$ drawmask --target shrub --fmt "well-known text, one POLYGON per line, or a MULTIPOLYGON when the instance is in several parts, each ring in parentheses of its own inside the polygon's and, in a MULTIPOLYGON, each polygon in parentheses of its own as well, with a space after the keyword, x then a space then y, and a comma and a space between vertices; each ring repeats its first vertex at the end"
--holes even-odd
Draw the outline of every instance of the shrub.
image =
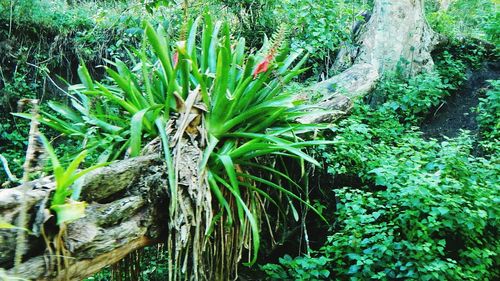
POLYGON ((462 280, 492 280, 500 273, 498 269, 498 253, 500 249, 498 233, 500 209, 498 205, 499 189, 499 168, 494 161, 470 156, 473 141, 466 135, 441 143, 421 139, 419 133, 406 129, 392 117, 377 111, 370 111, 365 105, 355 111, 355 116, 343 121, 335 131, 334 144, 322 151, 330 173, 335 175, 343 173, 360 176, 362 187, 345 187, 334 190, 337 198, 336 223, 328 236, 328 240, 318 252, 311 256, 280 260, 280 265, 270 265, 265 268, 270 277, 279 277, 286 280, 301 280, 307 275, 296 270, 299 260, 308 259, 307 264, 314 264, 317 271, 330 271, 330 278, 361 280, 373 279, 462 280))
POLYGON ((384 97, 386 101, 382 105, 380 110, 386 112, 395 112, 404 120, 416 123, 420 122, 428 111, 433 107, 438 105, 449 94, 449 90, 453 88, 453 85, 444 82, 439 73, 434 72, 420 74, 407 80, 398 74, 391 74, 384 78, 377 88, 375 95, 384 97))
MULTIPOLYGON (((2 122, 0 125, 0 153, 6 158, 12 174, 19 177, 22 173, 22 167, 24 160, 24 151, 27 145, 27 137, 29 129, 29 123, 24 120, 13 121, 11 117, 7 114, 17 108, 17 101, 22 98, 34 98, 34 94, 42 85, 36 81, 31 81, 27 79, 29 70, 23 66, 18 69, 10 80, 0 67, 0 75, 1 79, 0 86, 0 118, 2 122)), ((7 178, 2 168, 0 168, 0 183, 7 182, 7 178)))
POLYGON ((284 257, 279 259, 280 265, 270 264, 266 264, 260 268, 265 271, 269 278, 275 280, 288 280, 292 277, 293 280, 329 280, 330 275, 330 271, 325 268, 326 264, 331 260, 323 256, 316 258, 308 256, 293 258, 287 254, 284 257))
POLYGON ((280 2, 276 11, 277 15, 285 20, 292 29, 291 49, 301 48, 307 50, 311 55, 309 60, 315 74, 329 76, 328 72, 334 61, 338 50, 343 42, 350 42, 351 38, 351 29, 355 22, 362 18, 357 14, 364 6, 354 1, 334 1, 330 0, 322 1, 300 0, 289 0, 280 2))
POLYGON ((457 90, 463 83, 467 79, 466 74, 466 66, 464 62, 460 58, 456 58, 451 54, 447 51, 446 50, 436 58, 436 70, 439 74, 442 80, 442 83, 446 85, 448 90, 457 90))
POLYGON ((488 153, 494 154, 500 152, 500 149, 498 145, 498 141, 500 137, 500 80, 494 80, 489 82, 491 83, 490 89, 486 91, 485 97, 481 98, 478 107, 478 116, 477 118, 482 139, 481 144, 482 148, 488 153))
POLYGON ((352 115, 348 118, 340 121, 338 125, 332 129, 333 133, 332 139, 333 145, 328 147, 320 147, 320 152, 328 173, 334 176, 344 174, 364 177, 370 155, 372 155, 381 149, 385 149, 385 147, 395 145, 399 136, 408 132, 408 130, 398 122, 397 117, 394 113, 370 110, 369 106, 363 105, 356 105, 353 110, 352 115))
POLYGON ((263 39, 267 34, 271 34, 276 30, 280 20, 275 17, 275 9, 280 1, 274 0, 210 0, 209 3, 212 3, 213 7, 209 7, 211 11, 218 15, 225 16, 225 17, 230 16, 235 17, 233 22, 238 24, 232 24, 232 30, 234 34, 245 38, 249 47, 257 48, 262 45, 263 39))
POLYGON ((437 10, 436 7, 428 7, 428 18, 430 23, 434 30, 451 38, 462 37, 472 37, 489 41, 494 44, 497 44, 499 39, 498 28, 498 21, 499 13, 494 0, 459 0, 451 2, 449 9, 445 10, 437 10))
POLYGON ((437 56, 437 61, 435 70, 423 73, 407 78, 404 73, 397 71, 386 74, 380 82, 375 90, 371 95, 374 104, 379 107, 379 111, 389 114, 396 114, 402 121, 417 125, 421 122, 427 113, 434 107, 438 106, 451 92, 459 89, 466 79, 466 65, 461 58, 451 54, 447 51, 444 51, 437 56))

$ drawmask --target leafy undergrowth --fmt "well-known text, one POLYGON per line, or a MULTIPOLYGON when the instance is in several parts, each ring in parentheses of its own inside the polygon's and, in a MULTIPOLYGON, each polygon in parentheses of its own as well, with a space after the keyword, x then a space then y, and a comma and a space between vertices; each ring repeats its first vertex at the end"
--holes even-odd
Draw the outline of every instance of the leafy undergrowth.
POLYGON ((477 110, 479 127, 481 131, 481 139, 480 144, 482 149, 487 153, 494 155, 498 155, 500 152, 500 148, 498 144, 500 137, 500 80, 491 80, 491 88, 486 92, 485 97, 481 98, 477 110))
POLYGON ((385 90, 387 99, 375 108, 358 102, 351 117, 340 122, 330 135, 335 144, 320 149, 328 172, 334 179, 340 177, 357 177, 363 183, 359 186, 329 186, 336 198, 335 224, 330 229, 326 243, 318 250, 307 255, 294 258, 285 256, 279 260, 279 264, 267 264, 262 267, 270 279, 301 280, 330 280, 337 279, 366 280, 370 279, 393 280, 493 280, 500 276, 498 262, 500 249, 499 230, 500 167, 498 145, 498 80, 494 82, 477 109, 481 136, 473 136, 464 131, 458 137, 440 142, 434 139, 426 140, 416 126, 421 122, 424 113, 437 104, 445 97, 453 84, 437 74, 424 74, 406 81, 385 80, 379 90, 385 90), (485 152, 485 157, 474 157, 472 152, 475 145, 481 146, 485 152))
POLYGON ((440 9, 439 7, 444 1, 426 1, 427 11, 427 17, 433 29, 441 34, 451 38, 466 37, 471 37, 489 41, 494 44, 498 45, 499 39, 499 23, 498 19, 500 14, 497 8, 498 2, 489 0, 457 0, 455 1, 447 1, 449 5, 447 9, 440 9))

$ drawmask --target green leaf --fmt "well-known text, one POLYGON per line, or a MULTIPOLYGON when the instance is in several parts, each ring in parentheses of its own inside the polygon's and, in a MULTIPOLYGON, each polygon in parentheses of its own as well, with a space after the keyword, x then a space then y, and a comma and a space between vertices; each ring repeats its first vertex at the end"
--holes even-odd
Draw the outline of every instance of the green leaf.
POLYGON ((248 207, 237 192, 232 189, 228 183, 221 178, 216 175, 215 176, 216 179, 225 185, 235 198, 239 206, 241 206, 245 213, 247 219, 250 225, 252 236, 253 252, 251 261, 247 263, 244 263, 244 265, 249 266, 253 265, 256 261, 258 256, 258 252, 260 247, 260 231, 256 220, 254 216, 248 207))
POLYGON ((16 226, 11 224, 7 222, 2 219, 0 219, 0 229, 14 229, 18 228, 16 226))
MULTIPOLYGON (((232 191, 236 193, 240 196, 241 196, 241 194, 239 188, 239 182, 237 178, 235 167, 233 162, 230 156, 226 155, 218 155, 218 157, 222 163, 229 178, 232 189, 232 191)), ((244 215, 243 210, 243 206, 237 202, 237 208, 239 220, 242 228, 243 229, 244 218, 243 217, 244 215)))
POLYGON ((223 207, 226 211, 228 217, 227 222, 227 226, 232 226, 233 222, 231 207, 229 205, 218 185, 213 174, 209 171, 208 171, 207 175, 210 188, 219 202, 223 207))
POLYGON ((310 204, 292 192, 272 182, 259 177, 247 174, 244 174, 238 173, 238 177, 239 176, 251 179, 276 189, 299 201, 315 212, 321 219, 327 223, 329 223, 328 222, 324 216, 315 208, 310 204))
POLYGON ((18 227, 9 223, 3 219, 1 217, 0 219, 0 230, 3 229, 12 229, 23 230, 27 232, 27 233, 31 233, 32 232, 28 230, 30 229, 22 228, 18 227))
POLYGON ((191 55, 195 54, 196 48, 196 38, 198 26, 201 19, 201 17, 197 17, 191 26, 188 37, 186 45, 186 47, 188 55, 193 56, 191 55))
POLYGON ((159 106, 152 106, 154 107, 149 107, 141 110, 134 114, 131 120, 130 139, 130 156, 134 157, 139 155, 142 145, 142 127, 144 120, 145 115, 148 111, 153 110, 159 108, 159 106))
POLYGON ((218 34, 221 27, 221 22, 216 22, 215 27, 212 32, 210 39, 210 43, 208 51, 208 65, 210 72, 214 73, 216 72, 218 44, 219 44, 218 34))
MULTIPOLYGON (((167 167, 168 178, 170 195, 170 200, 172 201, 171 206, 177 206, 177 196, 178 198, 177 191, 177 175, 176 175, 171 154, 170 155, 169 141, 168 137, 165 131, 166 125, 165 121, 161 116, 155 120, 155 124, 158 130, 162 144, 165 159, 167 167)), ((172 217, 176 210, 175 208, 169 208, 170 217, 172 217)))
POLYGON ((86 88, 90 90, 94 90, 94 85, 89 73, 88 69, 87 69, 83 60, 80 60, 80 64, 77 70, 78 74, 79 77, 82 82, 86 88))
POLYGON ((87 155, 87 151, 85 150, 81 152, 72 160, 72 161, 66 170, 63 176, 64 180, 65 179, 71 178, 69 177, 74 174, 74 173, 78 168, 81 163, 85 158, 87 155))
POLYGON ((60 204, 51 206, 51 209, 55 211, 57 216, 57 224, 60 225, 64 223, 73 221, 84 217, 85 215, 85 211, 86 203, 84 202, 73 202, 65 204, 60 204))
POLYGON ((60 103, 51 101, 52 102, 48 102, 48 106, 59 114, 63 117, 70 120, 75 123, 81 122, 83 121, 80 115, 78 114, 67 106, 60 103))
POLYGON ((173 75, 173 71, 172 64, 170 59, 169 46, 168 40, 165 39, 166 37, 164 29, 160 25, 157 33, 151 25, 147 22, 145 22, 145 33, 155 52, 162 64, 164 71, 167 76, 167 81, 171 79, 173 75))

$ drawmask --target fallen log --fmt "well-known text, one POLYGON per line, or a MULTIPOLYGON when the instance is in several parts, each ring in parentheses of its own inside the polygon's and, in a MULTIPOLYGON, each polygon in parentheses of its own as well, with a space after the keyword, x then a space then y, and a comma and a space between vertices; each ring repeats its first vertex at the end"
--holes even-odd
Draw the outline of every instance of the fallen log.
POLYGON ((3 220, 14 225, 20 210, 19 200, 25 193, 31 234, 28 239, 27 248, 22 264, 17 269, 13 269, 13 258, 16 246, 17 229, 0 229, 0 268, 6 268, 6 276, 14 276, 31 280, 80 280, 97 272, 107 265, 114 264, 131 252, 157 242, 166 235, 166 212, 162 211, 168 203, 165 178, 165 169, 160 155, 156 154, 124 160, 96 170, 87 175, 83 181, 81 198, 88 203, 85 217, 67 224, 64 235, 64 252, 67 256, 68 267, 58 272, 56 265, 57 261, 56 253, 47 251, 47 242, 44 237, 55 237, 60 230, 51 214, 47 214, 47 203, 56 185, 50 176, 15 188, 0 190, 0 213, 3 220))

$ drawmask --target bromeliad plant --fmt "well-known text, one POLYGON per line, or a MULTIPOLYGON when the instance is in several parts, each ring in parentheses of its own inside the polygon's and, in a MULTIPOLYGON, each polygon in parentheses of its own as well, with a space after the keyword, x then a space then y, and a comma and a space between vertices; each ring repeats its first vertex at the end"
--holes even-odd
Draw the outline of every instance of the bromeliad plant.
POLYGON ((79 153, 65 169, 62 165, 49 141, 44 135, 40 134, 39 137, 42 142, 51 162, 56 185, 55 191, 51 201, 50 208, 56 213, 57 219, 57 224, 61 224, 67 222, 83 217, 86 203, 77 201, 80 193, 76 185, 74 185, 77 180, 93 170, 94 170, 107 164, 105 163, 98 164, 79 171, 79 167, 87 155, 87 151, 85 150, 79 153))
POLYGON ((52 111, 44 112, 41 122, 70 136, 80 137, 85 140, 85 147, 116 159, 125 155, 136 156, 140 154, 143 140, 160 137, 168 171, 168 189, 170 197, 169 246, 169 275, 174 276, 188 275, 208 279, 226 279, 233 274, 242 255, 243 245, 249 245, 251 256, 249 264, 255 263, 260 243, 260 218, 262 201, 274 202, 271 193, 295 199, 311 208, 298 184, 293 181, 291 176, 265 161, 255 161, 271 155, 319 165, 315 160, 304 152, 305 147, 327 143, 323 141, 307 141, 299 137, 305 133, 324 128, 320 125, 303 125, 296 122, 296 118, 309 114, 306 107, 291 94, 283 91, 283 86, 305 70, 301 69, 306 57, 295 63, 301 55, 300 51, 287 55, 283 50, 286 29, 282 28, 271 40, 266 40, 262 49, 256 54, 246 54, 244 38, 233 43, 227 23, 214 23, 209 15, 187 22, 177 42, 171 42, 162 26, 156 29, 146 22, 143 48, 133 52, 134 67, 130 68, 120 60, 111 63, 116 70, 106 67, 108 79, 101 83, 92 80, 84 64, 78 69, 82 84, 71 87, 70 99, 72 107, 54 103, 50 104, 52 111), (183 162, 191 151, 201 151, 194 155, 197 179, 187 183, 187 188, 181 188, 180 179, 184 179, 183 162), (287 182, 295 189, 287 189, 269 178, 287 182), (270 177, 258 176, 252 172, 258 170, 267 173, 270 177), (208 264, 216 268, 209 269, 208 264))

